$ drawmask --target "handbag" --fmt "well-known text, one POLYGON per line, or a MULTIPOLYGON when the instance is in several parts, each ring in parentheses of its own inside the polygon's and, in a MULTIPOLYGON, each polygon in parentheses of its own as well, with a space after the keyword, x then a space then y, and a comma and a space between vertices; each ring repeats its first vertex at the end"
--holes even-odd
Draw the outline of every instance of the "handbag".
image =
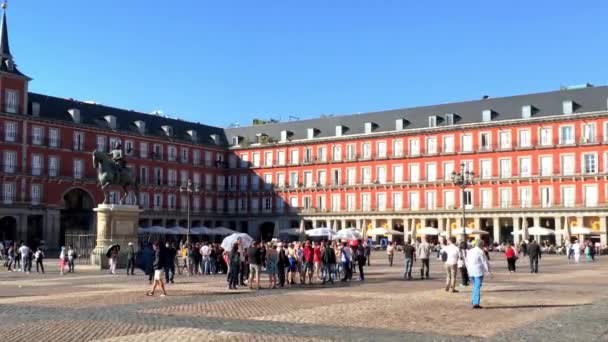
POLYGON ((457 267, 459 268, 463 268, 464 266, 464 262, 463 260, 459 258, 457 263, 457 267))

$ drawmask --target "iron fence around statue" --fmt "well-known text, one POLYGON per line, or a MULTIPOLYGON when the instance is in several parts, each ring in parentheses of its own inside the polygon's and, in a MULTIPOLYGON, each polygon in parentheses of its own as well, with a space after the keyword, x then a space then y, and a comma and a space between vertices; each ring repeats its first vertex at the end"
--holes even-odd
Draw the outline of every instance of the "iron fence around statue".
POLYGON ((68 246, 72 246, 76 252, 77 256, 75 260, 76 264, 91 264, 91 256, 94 250, 96 243, 96 234, 65 233, 65 241, 66 251, 68 246))

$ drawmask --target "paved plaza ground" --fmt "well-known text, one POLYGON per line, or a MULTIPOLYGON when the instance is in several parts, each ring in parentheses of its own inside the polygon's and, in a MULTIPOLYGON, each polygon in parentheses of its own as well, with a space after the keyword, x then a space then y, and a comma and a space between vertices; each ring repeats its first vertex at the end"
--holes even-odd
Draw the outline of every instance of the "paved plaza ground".
POLYGON ((434 260, 431 266, 431 280, 402 281, 402 257, 396 258, 397 264, 389 269, 384 253, 378 252, 372 256, 372 267, 367 268, 367 281, 331 286, 316 285, 282 290, 226 291, 224 276, 198 277, 178 277, 176 284, 168 286, 168 297, 145 297, 148 284, 141 272, 134 277, 107 275, 86 267, 80 267, 75 274, 59 276, 55 260, 47 260, 49 271, 46 275, 0 272, 0 333, 4 341, 337 341, 465 341, 473 340, 516 341, 608 341, 608 257, 599 258, 595 263, 570 264, 563 256, 546 256, 541 260, 541 274, 530 274, 525 266, 527 259, 519 259, 519 273, 509 275, 502 255, 493 254, 494 277, 487 280, 482 292, 482 310, 471 310, 469 288, 461 288, 458 294, 446 293, 443 288, 444 276, 440 263, 434 260))

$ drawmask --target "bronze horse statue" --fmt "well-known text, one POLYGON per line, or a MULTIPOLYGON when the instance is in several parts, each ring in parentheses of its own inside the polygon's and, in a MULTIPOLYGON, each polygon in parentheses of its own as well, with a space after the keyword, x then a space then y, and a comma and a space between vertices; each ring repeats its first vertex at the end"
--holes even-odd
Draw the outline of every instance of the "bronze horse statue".
POLYGON ((93 165, 97 172, 99 184, 103 192, 104 196, 103 204, 108 204, 108 187, 111 185, 116 185, 121 186, 124 192, 120 198, 120 204, 125 204, 125 201, 128 195, 129 187, 133 188, 135 192, 135 204, 138 204, 139 198, 139 187, 136 179, 129 168, 119 166, 104 153, 99 151, 92 152, 93 161, 93 165))

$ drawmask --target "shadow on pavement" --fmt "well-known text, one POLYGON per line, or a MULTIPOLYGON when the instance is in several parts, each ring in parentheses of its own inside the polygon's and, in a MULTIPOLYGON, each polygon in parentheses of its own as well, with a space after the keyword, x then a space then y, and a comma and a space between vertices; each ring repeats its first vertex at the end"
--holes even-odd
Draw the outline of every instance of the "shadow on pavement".
POLYGON ((593 305, 590 303, 585 303, 583 304, 551 304, 543 305, 545 304, 529 305, 517 305, 507 306, 509 305, 503 306, 485 306, 482 308, 487 309, 509 309, 530 308, 550 308, 571 307, 586 306, 593 305))

